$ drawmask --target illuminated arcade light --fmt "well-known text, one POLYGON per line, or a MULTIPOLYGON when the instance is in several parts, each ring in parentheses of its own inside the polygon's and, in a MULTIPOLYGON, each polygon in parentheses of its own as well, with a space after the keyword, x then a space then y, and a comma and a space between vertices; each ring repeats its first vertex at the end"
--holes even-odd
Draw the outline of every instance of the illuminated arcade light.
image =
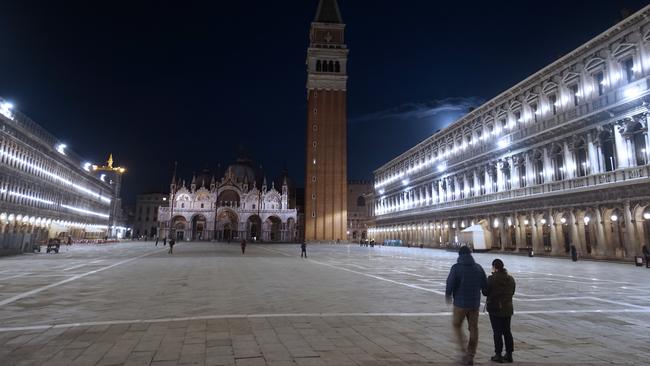
POLYGON ((92 167, 92 164, 89 162, 85 162, 83 165, 83 169, 88 172, 90 172, 92 167))
POLYGON ((497 143, 498 147, 502 149, 505 148, 507 148, 510 144, 510 140, 509 142, 506 138, 499 140, 497 143))
POLYGON ((447 167, 446 164, 439 164, 437 167, 438 171, 441 172, 445 171, 447 167))
POLYGON ((644 212, 643 217, 644 219, 649 220, 650 220, 650 212, 644 212))
POLYGON ((618 220, 618 216, 616 214, 612 214, 610 218, 612 220, 610 221, 616 222, 618 220))
POLYGON ((100 180, 104 182, 106 181, 105 178, 106 178, 106 174, 101 174, 100 176, 100 180))
POLYGON ((567 218, 562 217, 560 220, 561 223, 564 224, 565 224, 567 220, 565 219, 567 218))
POLYGON ((494 228, 498 228, 500 224, 498 219, 495 219, 493 223, 494 228))
POLYGON ((546 219, 542 218, 540 221, 542 225, 545 225, 547 223, 546 219))
POLYGON ((624 97, 629 98, 633 98, 637 97, 642 94, 642 90, 638 87, 636 86, 635 86, 627 88, 624 92, 624 97))
POLYGON ((63 143, 58 143, 60 144, 56 145, 56 151, 63 155, 66 155, 65 150, 67 147, 67 145, 63 143))
POLYGON ((409 183, 409 179, 404 179, 401 181, 404 186, 408 185, 409 183))
POLYGON ((378 191, 380 195, 381 193, 383 195, 385 191, 383 188, 378 191))
POLYGON ((585 216, 583 220, 585 225, 588 225, 590 221, 590 217, 589 216, 585 216))

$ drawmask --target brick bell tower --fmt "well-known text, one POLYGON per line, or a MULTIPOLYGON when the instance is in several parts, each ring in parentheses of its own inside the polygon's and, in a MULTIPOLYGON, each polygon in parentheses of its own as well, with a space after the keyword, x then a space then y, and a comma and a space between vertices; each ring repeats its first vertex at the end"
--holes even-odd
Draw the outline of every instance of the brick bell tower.
POLYGON ((347 63, 348 51, 344 39, 344 27, 337 0, 320 0, 315 19, 311 24, 310 41, 307 57, 307 68, 308 72, 307 85, 308 112, 307 123, 305 217, 305 240, 309 242, 347 240, 347 89, 347 63))

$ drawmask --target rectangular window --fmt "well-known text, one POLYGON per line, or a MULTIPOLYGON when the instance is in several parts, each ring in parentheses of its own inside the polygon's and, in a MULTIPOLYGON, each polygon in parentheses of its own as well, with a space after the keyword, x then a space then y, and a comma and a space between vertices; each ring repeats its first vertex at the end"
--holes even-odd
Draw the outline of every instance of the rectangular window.
POLYGON ((598 91, 598 95, 601 96, 604 94, 604 76, 603 72, 599 72, 594 75, 594 78, 597 85, 598 91))
POLYGON ((632 58, 630 57, 624 61, 624 68, 627 80, 628 83, 633 81, 634 79, 634 62, 632 58))
POLYGON ((578 85, 576 84, 574 84, 568 87, 571 92, 573 99, 574 106, 577 106, 579 102, 578 93, 578 85))
POLYGON ((549 103, 551 107, 554 116, 555 115, 557 114, 557 97, 555 94, 551 94, 548 98, 549 98, 549 103))
POLYGON ((533 116, 534 122, 537 122, 537 115, 538 107, 537 103, 532 103, 530 106, 533 113, 533 116))

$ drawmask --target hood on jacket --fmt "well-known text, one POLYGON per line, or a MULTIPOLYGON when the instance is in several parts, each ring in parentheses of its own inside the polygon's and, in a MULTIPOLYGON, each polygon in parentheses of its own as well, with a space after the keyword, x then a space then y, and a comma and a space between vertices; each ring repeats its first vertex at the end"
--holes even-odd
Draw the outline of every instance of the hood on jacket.
POLYGON ((475 262, 471 254, 460 254, 456 262, 462 265, 471 265, 475 263, 475 262))

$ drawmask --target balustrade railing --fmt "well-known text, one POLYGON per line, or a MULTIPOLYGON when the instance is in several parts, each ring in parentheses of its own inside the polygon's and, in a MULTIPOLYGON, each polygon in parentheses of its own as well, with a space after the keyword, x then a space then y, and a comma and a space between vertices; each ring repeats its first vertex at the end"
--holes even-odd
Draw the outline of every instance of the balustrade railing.
POLYGON ((433 212, 441 210, 501 201, 513 199, 526 199, 535 196, 548 193, 564 192, 569 193, 573 190, 606 185, 625 181, 650 178, 650 165, 631 167, 608 172, 598 173, 593 175, 550 182, 532 186, 482 195, 470 197, 462 199, 432 204, 421 204, 414 207, 399 211, 393 211, 376 215, 380 219, 389 219, 421 213, 433 212))

